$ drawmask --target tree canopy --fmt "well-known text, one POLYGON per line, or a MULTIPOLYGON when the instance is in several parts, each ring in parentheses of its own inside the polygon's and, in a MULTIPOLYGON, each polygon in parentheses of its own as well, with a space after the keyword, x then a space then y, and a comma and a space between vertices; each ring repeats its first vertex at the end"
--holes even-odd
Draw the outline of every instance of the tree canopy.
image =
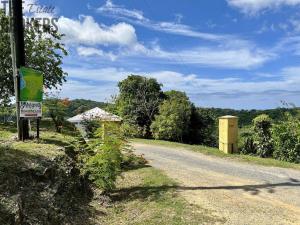
MULTIPOLYGON (((65 50, 64 46, 60 41, 63 36, 49 26, 42 26, 36 21, 25 27, 25 52, 26 66, 41 71, 44 75, 44 86, 49 89, 56 88, 66 81, 67 73, 64 72, 61 66, 63 57, 67 55, 67 51, 65 50)), ((0 11, 0 26, 1 30, 0 35, 0 48, 1 52, 0 57, 0 102, 5 101, 14 95, 14 89, 13 72, 10 41, 9 26, 9 19, 1 9, 0 11)))
POLYGON ((189 129, 192 110, 192 104, 189 100, 185 93, 173 90, 165 93, 167 99, 163 101, 159 108, 159 115, 155 116, 155 121, 152 123, 151 128, 153 135, 156 139, 160 139, 183 142, 184 137, 189 133, 189 129))
POLYGON ((141 128, 144 137, 150 137, 150 126, 155 116, 158 112, 159 106, 164 97, 164 93, 160 90, 162 85, 158 83, 156 79, 143 77, 138 75, 129 75, 128 78, 122 81, 118 84, 120 94, 118 96, 116 100, 116 107, 117 111, 123 118, 126 121, 141 128))

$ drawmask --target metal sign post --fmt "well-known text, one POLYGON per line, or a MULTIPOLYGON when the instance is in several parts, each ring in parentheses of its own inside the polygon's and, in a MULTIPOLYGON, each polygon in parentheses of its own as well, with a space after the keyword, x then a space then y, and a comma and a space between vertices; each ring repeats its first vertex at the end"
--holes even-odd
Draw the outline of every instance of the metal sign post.
POLYGON ((10 0, 10 14, 11 18, 10 22, 11 32, 12 33, 11 37, 12 53, 14 73, 15 95, 16 99, 17 115, 18 137, 19 140, 25 140, 29 138, 29 132, 28 121, 25 119, 21 119, 19 114, 20 110, 20 80, 18 70, 21 66, 25 66, 25 51, 24 36, 23 13, 22 4, 22 0, 10 0))
POLYGON ((42 111, 43 89, 43 74, 40 72, 31 68, 21 67, 19 71, 20 78, 20 117, 24 119, 27 118, 32 119, 36 119, 37 125, 37 138, 39 138, 39 131, 40 119, 42 116, 42 111))

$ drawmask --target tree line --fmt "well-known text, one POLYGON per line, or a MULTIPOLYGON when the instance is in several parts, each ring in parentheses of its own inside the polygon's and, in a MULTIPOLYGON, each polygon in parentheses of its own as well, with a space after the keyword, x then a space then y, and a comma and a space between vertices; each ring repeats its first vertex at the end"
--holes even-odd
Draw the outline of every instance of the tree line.
POLYGON ((162 85, 155 79, 131 74, 128 78, 118 83, 119 90, 119 94, 110 108, 111 111, 121 116, 124 120, 123 126, 127 129, 127 133, 131 133, 134 137, 151 138, 194 144, 203 144, 212 146, 216 146, 216 122, 215 118, 210 112, 196 108, 184 92, 174 90, 163 92, 162 85))

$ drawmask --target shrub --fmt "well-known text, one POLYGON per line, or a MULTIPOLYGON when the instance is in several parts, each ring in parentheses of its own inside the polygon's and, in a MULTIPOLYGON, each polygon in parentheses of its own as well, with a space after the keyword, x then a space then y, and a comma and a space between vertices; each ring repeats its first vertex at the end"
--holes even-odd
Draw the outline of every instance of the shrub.
POLYGON ((243 154, 255 155, 257 152, 257 147, 255 141, 254 133, 252 128, 246 128, 248 129, 244 130, 240 133, 240 136, 239 141, 240 139, 239 145, 240 153, 243 154))
POLYGON ((129 122, 124 122, 121 126, 121 132, 125 137, 130 138, 139 138, 143 137, 143 130, 137 125, 133 124, 129 122))
POLYGON ((283 121, 277 124, 273 127, 272 132, 274 140, 275 149, 273 154, 275 158, 284 161, 299 163, 300 163, 300 123, 299 119, 293 118, 291 114, 286 114, 286 118, 285 121, 283 121))
POLYGON ((263 114, 258 116, 253 120, 254 126, 255 135, 254 137, 256 148, 256 154, 263 158, 272 156, 274 148, 273 145, 271 132, 272 122, 271 118, 267 115, 263 114))
POLYGON ((86 137, 89 138, 93 138, 94 134, 96 131, 100 126, 99 122, 95 120, 89 120, 85 119, 83 122, 84 130, 86 133, 86 137))
POLYGON ((185 137, 186 142, 190 144, 199 144, 208 146, 213 147, 217 147, 218 145, 217 125, 216 121, 218 120, 216 118, 209 110, 200 108, 197 109, 193 104, 191 113, 189 131, 187 137, 185 137))
POLYGON ((188 135, 189 129, 192 110, 192 105, 189 99, 185 93, 177 91, 170 91, 166 93, 167 99, 163 101, 163 102, 159 107, 159 115, 155 116, 155 120, 151 125, 151 131, 155 139, 159 139, 172 141, 176 141, 183 142, 186 135, 188 135))
POLYGON ((117 178, 121 171, 120 167, 122 159, 121 150, 121 145, 120 141, 113 138, 107 138, 102 145, 95 155, 89 158, 86 165, 90 180, 94 182, 98 187, 102 189, 106 192, 112 190, 115 186, 115 182, 117 178))
POLYGON ((122 149, 125 148, 125 141, 120 131, 120 128, 118 124, 111 123, 107 123, 105 126, 106 134, 104 139, 102 139, 103 133, 102 127, 98 128, 94 135, 95 139, 90 143, 91 148, 95 149, 90 153, 93 155, 89 155, 86 160, 86 171, 88 172, 89 178, 92 181, 100 188, 107 192, 115 188, 115 182, 118 176, 121 172, 122 154, 122 149))

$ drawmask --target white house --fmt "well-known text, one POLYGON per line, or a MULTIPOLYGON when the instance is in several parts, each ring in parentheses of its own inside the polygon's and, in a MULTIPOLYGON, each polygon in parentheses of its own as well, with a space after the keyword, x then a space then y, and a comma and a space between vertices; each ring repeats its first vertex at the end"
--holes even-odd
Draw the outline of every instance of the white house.
POLYGON ((105 135, 105 123, 121 123, 122 122, 122 118, 118 116, 111 113, 105 111, 97 107, 93 109, 92 109, 68 119, 67 121, 74 124, 84 137, 86 137, 86 130, 82 122, 87 120, 90 121, 95 120, 99 121, 104 122, 102 125, 103 129, 103 138, 105 135))
POLYGON ((119 116, 112 114, 101 109, 97 107, 93 109, 92 109, 68 119, 68 121, 74 124, 78 125, 85 120, 96 120, 108 122, 120 122, 123 120, 119 116))

